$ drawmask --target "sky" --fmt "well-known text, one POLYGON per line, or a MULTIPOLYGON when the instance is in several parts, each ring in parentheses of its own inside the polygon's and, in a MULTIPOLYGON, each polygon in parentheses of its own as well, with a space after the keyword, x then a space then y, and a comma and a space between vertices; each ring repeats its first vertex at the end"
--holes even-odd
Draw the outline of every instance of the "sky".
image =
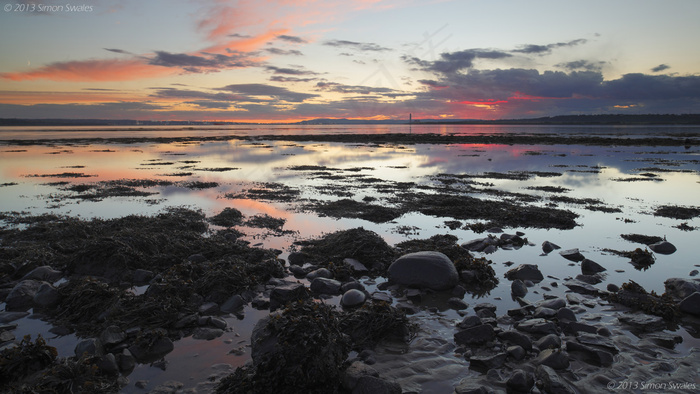
POLYGON ((462 119, 506 119, 578 114, 700 113, 700 0, 335 0, 207 0, 128 0, 122 1, 16 0, 4 3, 0 19, 0 118, 56 118, 222 121, 245 122, 291 122, 320 118, 377 119, 462 119))

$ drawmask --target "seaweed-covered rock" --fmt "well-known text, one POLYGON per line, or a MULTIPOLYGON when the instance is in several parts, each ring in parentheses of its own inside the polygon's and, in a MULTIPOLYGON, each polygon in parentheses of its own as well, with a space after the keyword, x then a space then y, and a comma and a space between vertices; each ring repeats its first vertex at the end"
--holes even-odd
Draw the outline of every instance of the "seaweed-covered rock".
POLYGON ((223 379, 217 387, 217 393, 243 392, 335 393, 341 388, 342 364, 348 355, 349 347, 344 335, 341 331, 333 307, 308 300, 291 303, 282 311, 260 320, 256 325, 251 340, 253 364, 239 368, 231 375, 223 379))
POLYGON ((666 293, 674 297, 679 299, 683 299, 689 296, 695 292, 700 292, 700 280, 696 279, 674 278, 668 278, 664 283, 666 293))
POLYGON ((434 290, 444 290, 453 288, 458 283, 459 279, 455 266, 447 256, 439 252, 424 251, 420 252, 412 253, 402 256, 391 264, 388 270, 388 276, 391 281, 406 286, 410 286, 433 289, 434 290))
POLYGON ((221 212, 214 216, 209 219, 211 223, 219 226, 226 227, 230 227, 238 225, 242 223, 243 219, 243 214, 238 210, 234 208, 230 207, 225 207, 221 212))
POLYGON ((380 236, 373 232, 360 227, 352 229, 333 232, 315 240, 301 241, 295 243, 302 246, 300 251, 308 257, 307 261, 312 261, 321 265, 326 266, 331 263, 340 265, 344 259, 349 258, 355 259, 371 270, 382 274, 384 269, 395 257, 394 251, 380 236))
POLYGON ((399 341, 407 342, 411 340, 415 334, 416 326, 406 317, 406 313, 399 308, 394 307, 384 302, 372 302, 363 304, 361 307, 349 310, 339 316, 339 320, 340 329, 351 338, 352 342, 354 348, 366 348, 375 346, 380 341, 387 338, 399 341))

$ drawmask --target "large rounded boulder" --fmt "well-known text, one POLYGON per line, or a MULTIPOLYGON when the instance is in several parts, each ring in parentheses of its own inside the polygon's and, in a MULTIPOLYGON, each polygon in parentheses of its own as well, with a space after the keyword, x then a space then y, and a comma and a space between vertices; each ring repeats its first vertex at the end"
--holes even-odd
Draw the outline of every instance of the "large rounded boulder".
POLYGON ((458 284, 459 277, 453 262, 443 253, 431 251, 422 251, 404 255, 393 262, 388 269, 388 278, 393 282, 402 285, 411 287, 428 288, 434 290, 445 290, 450 289, 458 284))

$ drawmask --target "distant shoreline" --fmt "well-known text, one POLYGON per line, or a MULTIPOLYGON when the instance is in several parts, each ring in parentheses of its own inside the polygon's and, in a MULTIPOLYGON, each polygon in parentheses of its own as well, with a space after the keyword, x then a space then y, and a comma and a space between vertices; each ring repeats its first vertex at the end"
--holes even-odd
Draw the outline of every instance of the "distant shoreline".
POLYGON ((457 119, 453 120, 433 119, 393 120, 324 119, 317 119, 288 123, 263 123, 219 121, 145 121, 125 119, 121 120, 93 119, 34 119, 0 118, 0 126, 36 126, 150 126, 186 126, 219 125, 223 126, 246 125, 370 125, 410 124, 418 126, 423 125, 458 125, 462 124, 473 125, 632 125, 636 126, 645 125, 700 125, 700 114, 652 114, 632 115, 598 114, 596 115, 567 115, 548 117, 491 120, 471 119, 457 119))

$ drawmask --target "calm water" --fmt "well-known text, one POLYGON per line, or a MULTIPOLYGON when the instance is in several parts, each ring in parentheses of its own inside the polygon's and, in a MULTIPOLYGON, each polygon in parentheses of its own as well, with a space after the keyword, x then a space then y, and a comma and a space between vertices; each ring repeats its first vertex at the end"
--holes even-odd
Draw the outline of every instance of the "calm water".
MULTIPOLYGON (((256 126, 137 129, 133 128, 103 129, 80 128, 76 130, 24 128, 0 130, 0 140, 25 139, 45 140, 43 144, 21 145, 0 142, 0 211, 19 211, 37 214, 49 212, 76 216, 112 218, 132 214, 152 214, 170 206, 188 206, 212 215, 229 206, 239 209, 246 215, 265 214, 286 220, 284 228, 296 232, 278 237, 259 229, 242 228, 252 242, 286 251, 294 240, 315 237, 323 233, 361 226, 379 233, 389 244, 447 233, 457 236, 461 242, 486 236, 465 229, 451 230, 443 223, 451 218, 438 218, 410 212, 390 223, 375 224, 361 219, 334 219, 300 211, 295 203, 277 203, 223 197, 229 193, 236 194, 268 181, 301 189, 300 199, 334 200, 339 186, 354 199, 387 197, 371 183, 359 183, 353 178, 329 180, 290 167, 302 165, 319 165, 337 169, 362 168, 352 174, 389 182, 414 182, 419 185, 436 185, 435 174, 482 174, 487 172, 532 171, 557 172, 556 176, 535 176, 525 180, 475 179, 499 190, 544 197, 533 205, 548 205, 552 195, 603 200, 606 206, 622 209, 619 213, 593 212, 580 205, 557 204, 579 214, 579 226, 571 230, 516 228, 505 232, 523 231, 533 245, 514 251, 502 249, 488 256, 502 283, 483 300, 467 299, 470 304, 487 301, 496 304, 500 313, 517 305, 510 297, 510 282, 503 279, 506 262, 538 264, 543 273, 551 276, 531 290, 527 297, 535 301, 545 294, 564 295, 563 280, 581 272, 556 253, 541 257, 541 242, 548 240, 566 248, 579 248, 585 256, 608 268, 606 280, 598 288, 633 280, 662 294, 664 280, 671 277, 685 277, 700 264, 697 242, 699 231, 682 231, 674 226, 684 222, 693 227, 700 227, 700 219, 678 220, 654 216, 652 212, 660 205, 698 206, 700 191, 700 150, 696 147, 625 147, 561 145, 381 145, 230 140, 225 142, 98 144, 45 143, 51 139, 61 138, 244 135, 311 133, 355 133, 408 132, 408 125, 386 126, 256 126), (145 197, 113 197, 94 202, 77 199, 61 185, 51 183, 87 184, 124 179, 172 180, 173 185, 139 188, 155 194, 145 197), (625 242, 619 235, 631 233, 664 236, 679 249, 670 256, 658 255, 656 263, 646 271, 635 270, 626 259, 605 253, 602 249, 632 250, 642 245, 625 242), (186 188, 184 181, 216 182, 219 186, 198 190, 186 188), (557 186, 569 189, 564 194, 555 194, 527 188, 535 186, 557 186), (642 173, 654 173, 653 180, 631 182, 624 179, 643 178, 642 173), (67 172, 84 174, 82 178, 69 178, 59 175, 67 172), (225 171, 206 171, 213 168, 229 168, 225 171)), ((208 365, 221 362, 239 365, 249 357, 226 354, 242 337, 244 341, 255 320, 252 314, 241 322, 230 321, 241 336, 204 342, 188 340, 179 341, 166 372, 141 365, 129 379, 183 380, 182 373, 192 377, 191 386, 208 375, 208 365), (188 368, 195 352, 202 368, 188 368), (220 344, 224 339, 233 341, 222 354, 220 344)), ((698 132, 700 128, 668 127, 588 127, 414 126, 411 131, 451 134, 499 133, 637 135, 698 132)), ((16 334, 46 331, 41 322, 23 324, 16 334)), ((59 337, 53 343, 69 355, 73 350, 59 337)), ((445 311, 446 318, 458 318, 454 311, 445 311)), ((478 198, 495 198, 477 193, 478 198)))

